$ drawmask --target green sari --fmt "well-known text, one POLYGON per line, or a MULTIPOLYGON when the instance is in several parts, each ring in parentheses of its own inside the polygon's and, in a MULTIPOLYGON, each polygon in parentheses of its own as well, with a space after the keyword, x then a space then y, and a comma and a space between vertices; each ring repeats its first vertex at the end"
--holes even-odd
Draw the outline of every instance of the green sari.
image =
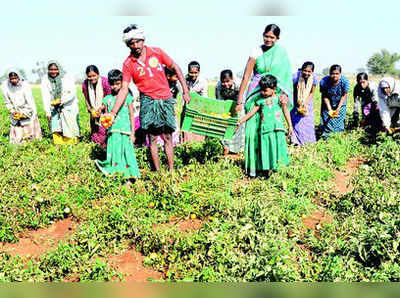
MULTIPOLYGON (((274 46, 260 56, 256 58, 256 62, 254 68, 254 73, 247 92, 245 107, 246 114, 250 112, 254 106, 258 98, 259 90, 259 82, 263 76, 270 74, 277 78, 278 84, 276 94, 278 97, 284 93, 288 96, 289 99, 288 106, 290 110, 293 105, 293 85, 291 65, 286 50, 275 44, 274 46)), ((258 172, 262 171, 260 143, 260 113, 257 113, 246 122, 245 137, 245 168, 248 175, 255 177, 258 172)))
MULTIPOLYGON (((140 177, 140 173, 137 162, 133 144, 129 136, 135 131, 132 131, 131 126, 129 110, 129 106, 133 101, 132 95, 128 95, 124 104, 119 111, 112 126, 108 128, 107 149, 107 158, 105 161, 95 160, 95 164, 104 175, 112 175, 117 173, 121 174, 126 178, 140 177)), ((103 103, 106 107, 108 112, 110 112, 114 106, 116 101, 116 96, 108 95, 103 99, 103 103)))

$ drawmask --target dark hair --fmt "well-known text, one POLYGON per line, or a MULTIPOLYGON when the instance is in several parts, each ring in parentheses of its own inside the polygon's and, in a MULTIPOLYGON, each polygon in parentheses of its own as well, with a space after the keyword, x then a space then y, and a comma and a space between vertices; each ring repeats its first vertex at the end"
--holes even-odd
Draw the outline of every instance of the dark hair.
POLYGON ((280 37, 280 30, 279 26, 278 26, 275 24, 270 24, 266 26, 263 34, 265 34, 271 31, 272 31, 274 35, 278 38, 280 37))
POLYGON ((138 25, 134 24, 131 24, 123 30, 123 33, 127 33, 131 31, 131 30, 138 29, 138 25))
POLYGON ((259 85, 260 85, 260 89, 265 90, 266 88, 270 88, 272 89, 277 87, 277 78, 272 75, 267 75, 261 78, 259 85))
POLYGON ((340 65, 336 64, 335 64, 331 66, 329 71, 330 75, 333 71, 338 70, 341 74, 342 70, 342 69, 340 65))
POLYGON ((112 69, 114 70, 109 71, 108 76, 108 81, 110 85, 114 84, 117 81, 122 81, 122 73, 121 71, 117 69, 112 69))
POLYGON ((363 79, 364 80, 368 80, 368 74, 364 72, 360 72, 362 73, 358 73, 357 76, 357 82, 358 82, 363 79))
POLYGON ((10 72, 8 76, 10 77, 8 78, 13 77, 18 77, 19 78, 18 74, 14 72, 10 72))
POLYGON ((99 68, 98 70, 97 66, 93 65, 89 65, 89 67, 88 65, 86 69, 86 73, 88 76, 89 72, 93 72, 97 74, 98 76, 99 74, 99 68))
POLYGON ((312 71, 314 71, 315 66, 313 62, 307 61, 305 62, 304 62, 301 68, 301 70, 305 70, 307 67, 311 67, 312 71))
POLYGON ((190 69, 193 67, 194 67, 198 68, 198 71, 200 71, 200 66, 199 62, 195 61, 191 61, 188 65, 188 70, 190 73, 190 69))
POLYGON ((59 69, 58 65, 55 63, 50 63, 48 66, 48 70, 51 66, 55 66, 59 69))
POLYGON ((228 78, 229 79, 233 79, 233 74, 231 70, 230 69, 226 69, 226 70, 221 71, 220 75, 220 79, 221 83, 224 79, 228 78))
POLYGON ((171 76, 176 75, 176 71, 168 67, 164 67, 165 73, 167 76, 171 76))

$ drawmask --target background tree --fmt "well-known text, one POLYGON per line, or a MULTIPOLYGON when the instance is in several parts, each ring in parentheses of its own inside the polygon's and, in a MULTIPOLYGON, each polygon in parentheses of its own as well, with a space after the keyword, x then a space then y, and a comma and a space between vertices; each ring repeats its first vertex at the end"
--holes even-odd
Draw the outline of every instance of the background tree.
POLYGON ((329 75, 329 69, 331 68, 327 67, 323 69, 322 72, 323 75, 329 75))
POLYGON ((38 61, 37 63, 36 61, 36 66, 33 70, 32 68, 32 73, 38 76, 36 83, 40 83, 42 79, 42 78, 47 72, 47 67, 45 62, 43 61, 38 61))
POLYGON ((356 69, 357 75, 358 73, 362 73, 365 72, 363 73, 367 72, 367 69, 363 67, 360 67, 356 69))
POLYGON ((242 71, 240 71, 236 73, 236 77, 239 79, 242 79, 243 77, 244 72, 242 71))
POLYGON ((393 75, 400 75, 400 70, 396 69, 395 65, 400 59, 400 55, 396 53, 391 54, 388 50, 384 49, 383 48, 380 52, 373 54, 373 56, 369 58, 368 62, 367 63, 368 70, 373 74, 380 75, 388 74, 393 75))

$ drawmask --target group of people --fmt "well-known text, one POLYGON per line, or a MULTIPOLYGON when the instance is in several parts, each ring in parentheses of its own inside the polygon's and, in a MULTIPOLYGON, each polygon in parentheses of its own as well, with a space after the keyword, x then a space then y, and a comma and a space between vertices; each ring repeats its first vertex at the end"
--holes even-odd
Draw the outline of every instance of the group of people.
MULTIPOLYGON (((215 89, 215 97, 220 100, 232 100, 236 102, 236 112, 239 117, 239 123, 235 134, 231 140, 222 140, 225 154, 244 152, 246 172, 251 178, 289 164, 286 135, 287 130, 292 144, 299 145, 316 142, 314 122, 313 99, 316 87, 319 82, 321 94, 321 119, 320 128, 323 139, 332 133, 344 131, 346 115, 347 96, 350 91, 350 84, 339 65, 331 65, 329 75, 319 81, 314 72, 314 63, 307 62, 293 75, 287 51, 277 44, 280 37, 280 28, 274 24, 266 26, 263 35, 263 43, 251 52, 241 82, 236 79, 230 69, 223 70, 215 89)), ((159 145, 164 146, 169 169, 174 168, 174 146, 180 142, 202 141, 206 137, 187 132, 180 133, 175 108, 179 92, 186 106, 190 101, 189 92, 195 92, 207 98, 208 81, 200 75, 200 64, 193 60, 188 66, 188 75, 184 76, 180 68, 161 48, 146 46, 144 30, 136 25, 130 25, 123 32, 123 41, 131 52, 123 64, 122 71, 115 69, 110 71, 107 77, 101 76, 98 68, 90 64, 86 69, 87 78, 82 85, 82 90, 90 117, 91 140, 107 149, 106 161, 95 160, 95 165, 107 176, 118 172, 128 178, 139 177, 140 173, 136 160, 134 146, 139 130, 146 136, 145 142, 150 149, 154 168, 160 170, 159 145), (102 122, 107 116, 111 124, 107 126, 102 122), (135 88, 130 88, 132 82, 135 88)), ((47 75, 43 77, 41 84, 43 104, 54 144, 77 144, 80 135, 78 102, 75 82, 63 69, 57 61, 50 61, 47 66, 47 75)), ((399 126, 400 97, 400 82, 390 77, 383 78, 378 85, 368 79, 367 73, 359 73, 354 91, 354 119, 359 119, 359 110, 361 105, 361 124, 392 133, 394 127, 399 126)), ((42 137, 36 106, 29 85, 16 70, 10 70, 6 81, 2 85, 5 103, 11 117, 10 142, 17 144, 42 137)))

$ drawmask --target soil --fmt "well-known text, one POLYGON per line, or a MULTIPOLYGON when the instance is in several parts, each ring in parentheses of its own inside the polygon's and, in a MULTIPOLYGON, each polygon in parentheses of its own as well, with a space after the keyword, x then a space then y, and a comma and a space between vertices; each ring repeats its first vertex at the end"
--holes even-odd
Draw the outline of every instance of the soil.
MULTIPOLYGON (((19 256, 26 257, 39 256, 48 251, 55 248, 60 241, 65 240, 76 231, 76 223, 70 218, 65 219, 54 223, 49 227, 24 232, 18 242, 13 244, 7 243, 0 243, 0 249, 7 252, 13 256, 19 256)), ((109 256, 107 260, 117 271, 123 274, 123 278, 129 282, 144 282, 150 279, 160 279, 164 276, 162 273, 143 266, 144 256, 133 247, 119 255, 109 256)), ((365 161, 361 158, 356 158, 348 160, 345 172, 336 171, 334 180, 335 192, 342 194, 350 192, 353 188, 351 180, 357 170, 365 161)), ((302 220, 305 227, 314 231, 316 237, 319 238, 319 231, 323 223, 332 223, 332 219, 321 206, 319 209, 314 211, 307 217, 302 220)), ((183 233, 200 230, 204 222, 200 219, 181 219, 171 218, 170 222, 160 225, 154 225, 154 229, 161 226, 176 226, 179 231, 183 233)), ((302 249, 307 251, 309 259, 311 258, 311 253, 305 246, 297 245, 302 249)), ((236 159, 236 156, 228 156, 231 158, 236 159)), ((70 281, 79 281, 75 278, 70 281)))
POLYGON ((332 222, 332 218, 326 212, 323 208, 319 209, 311 212, 311 215, 303 219, 303 223, 306 228, 313 230, 316 237, 319 238, 319 231, 321 227, 322 224, 326 223, 330 223, 332 222))
POLYGON ((1 250, 8 252, 12 256, 20 256, 24 257, 41 255, 47 251, 52 249, 57 246, 58 242, 65 239, 75 231, 76 227, 76 223, 70 218, 65 219, 54 223, 52 225, 46 228, 42 228, 37 230, 31 230, 23 233, 22 236, 18 242, 12 244, 8 243, 4 243, 0 244, 1 250))
POLYGON ((352 191, 353 187, 351 183, 352 176, 356 173, 357 169, 365 162, 365 160, 361 158, 355 158, 349 160, 346 165, 346 169, 344 172, 336 171, 335 172, 334 185, 335 183, 335 192, 339 193, 340 194, 345 194, 352 191))
MULTIPOLYGON (((108 263, 114 267, 116 271, 122 273, 124 279, 128 282, 144 282, 150 279, 160 279, 164 277, 163 273, 159 272, 147 267, 143 267, 143 261, 145 257, 139 252, 137 252, 133 247, 128 250, 121 255, 111 256, 108 259, 108 263)), ((203 221, 199 219, 194 219, 178 220, 174 217, 172 217, 170 222, 160 225, 154 225, 153 228, 163 227, 167 227, 175 225, 180 232, 184 233, 201 229, 203 225, 203 221)))
MULTIPOLYGON (((353 190, 353 186, 350 181, 354 175, 359 167, 366 161, 361 158, 353 158, 348 161, 346 165, 346 170, 343 172, 335 171, 335 177, 333 181, 335 186, 333 191, 338 194, 345 194, 353 190)), ((302 219, 304 226, 310 230, 314 231, 314 235, 318 238, 320 238, 320 234, 319 230, 324 223, 331 223, 332 219, 323 207, 318 207, 318 209, 311 212, 310 216, 308 216, 302 219)), ((305 246, 301 244, 297 244, 299 248, 307 252, 310 261, 312 257, 312 252, 305 246)), ((288 238, 292 237, 293 231, 288 231, 288 238)), ((317 199, 313 202, 318 206, 320 202, 317 199)))
POLYGON ((243 159, 243 155, 240 153, 234 154, 236 153, 230 153, 226 155, 224 155, 224 157, 235 161, 243 159))
POLYGON ((310 249, 304 245, 300 244, 296 244, 298 248, 305 252, 306 252, 308 261, 312 261, 312 253, 310 249))
POLYGON ((153 228, 164 227, 176 226, 179 231, 183 233, 186 233, 192 231, 196 231, 201 229, 203 225, 203 221, 199 219, 193 219, 177 220, 173 217, 170 222, 164 224, 158 225, 153 225, 153 228))
POLYGON ((108 258, 108 262, 119 272, 123 274, 123 278, 128 282, 144 282, 149 280, 149 278, 156 279, 162 279, 162 273, 149 268, 143 266, 144 257, 141 253, 136 251, 133 247, 128 250, 120 255, 112 256, 108 258))
POLYGON ((193 219, 195 220, 189 219, 185 220, 182 220, 177 222, 176 224, 180 232, 185 233, 191 231, 196 231, 201 229, 203 225, 203 221, 199 219, 193 219))

